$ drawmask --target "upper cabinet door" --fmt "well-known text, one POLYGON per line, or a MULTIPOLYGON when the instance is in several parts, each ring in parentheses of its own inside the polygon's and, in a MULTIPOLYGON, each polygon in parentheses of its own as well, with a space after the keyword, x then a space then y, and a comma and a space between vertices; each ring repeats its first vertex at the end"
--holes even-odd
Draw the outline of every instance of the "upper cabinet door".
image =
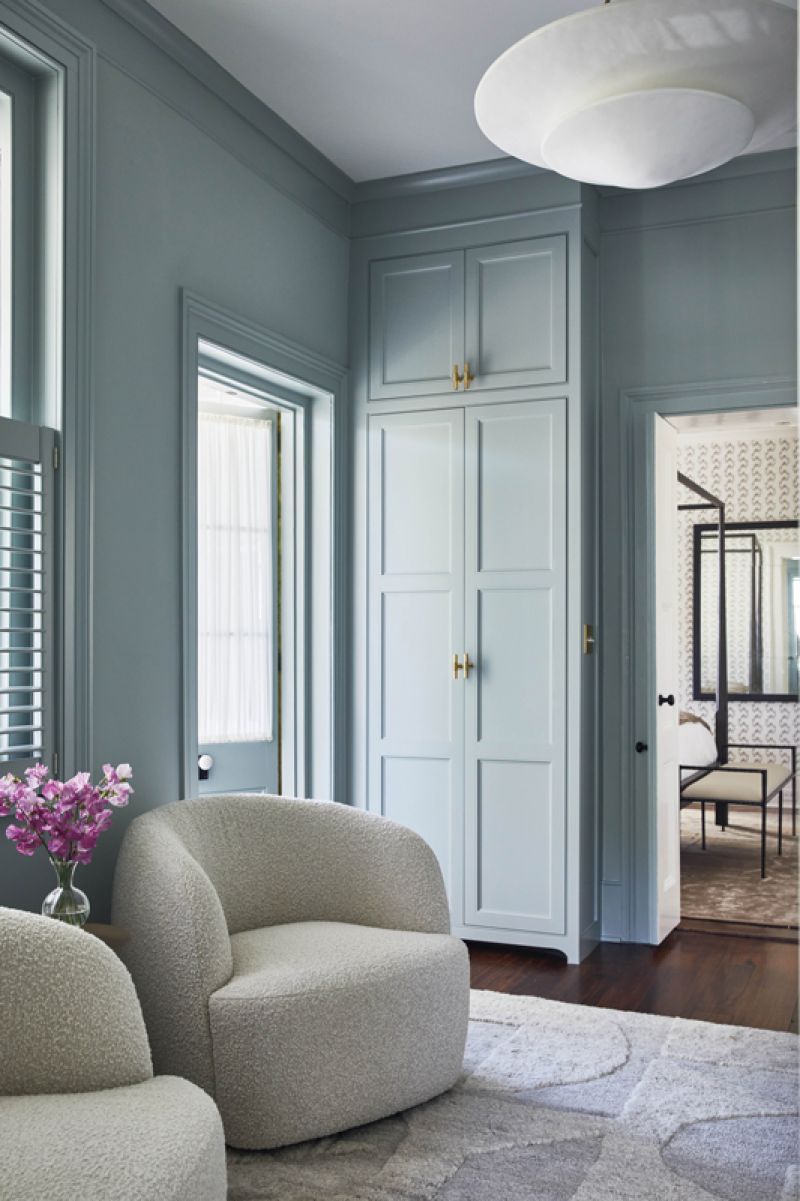
POLYGON ((464 256, 462 250, 372 262, 370 282, 369 375, 369 397, 373 400, 450 392, 453 388, 452 375, 454 364, 461 370, 464 338, 464 256))
POLYGON ((567 375, 566 235, 558 235, 468 250, 466 254, 466 339, 465 358, 474 377, 471 389, 482 390, 565 382, 567 375))

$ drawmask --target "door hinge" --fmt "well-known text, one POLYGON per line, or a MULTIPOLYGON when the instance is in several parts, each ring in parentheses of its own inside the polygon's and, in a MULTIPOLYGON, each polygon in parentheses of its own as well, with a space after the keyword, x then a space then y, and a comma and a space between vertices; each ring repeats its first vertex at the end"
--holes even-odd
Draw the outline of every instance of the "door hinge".
POLYGON ((54 778, 58 778, 59 768, 59 756, 57 751, 54 751, 52 757, 52 762, 53 766, 52 770, 54 778))
POLYGON ((59 470, 60 461, 59 450, 58 446, 54 445, 52 454, 53 456, 53 470, 59 470))

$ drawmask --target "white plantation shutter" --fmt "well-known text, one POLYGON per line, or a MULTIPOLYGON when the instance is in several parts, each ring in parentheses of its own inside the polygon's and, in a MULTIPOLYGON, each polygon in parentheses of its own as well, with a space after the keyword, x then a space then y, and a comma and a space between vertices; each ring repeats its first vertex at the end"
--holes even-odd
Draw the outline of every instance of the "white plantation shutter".
POLYGON ((198 418, 198 735, 199 744, 271 740, 273 736, 273 601, 272 426, 270 421, 201 411, 198 418))
POLYGON ((0 417, 0 775, 10 771, 17 775, 34 762, 44 761, 51 767, 54 747, 53 716, 54 680, 54 510, 55 498, 53 453, 54 431, 0 417))

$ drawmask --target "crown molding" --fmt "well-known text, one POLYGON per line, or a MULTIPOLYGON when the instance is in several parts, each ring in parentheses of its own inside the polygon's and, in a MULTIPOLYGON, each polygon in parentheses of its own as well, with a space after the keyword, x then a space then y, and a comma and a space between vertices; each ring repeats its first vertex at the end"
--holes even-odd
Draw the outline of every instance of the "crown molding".
POLYGON ((354 185, 352 199, 354 203, 392 198, 421 195, 434 191, 500 182, 521 177, 549 174, 545 169, 508 157, 489 160, 360 182, 354 185))
POLYGON ((144 0, 101 0, 102 4, 141 34, 261 133, 268 140, 341 198, 349 202, 352 198, 354 185, 351 178, 235 78, 213 58, 144 0))
MULTIPOLYGON (((494 159, 426 171, 359 182, 353 185, 351 200, 353 204, 423 196, 435 192, 556 174, 543 168, 508 157, 494 159)), ((794 170, 796 163, 796 150, 783 149, 738 157, 726 164, 702 175, 679 181, 657 191, 661 192, 776 171, 794 170)), ((603 186, 594 188, 602 196, 610 198, 627 195, 641 195, 631 190, 603 186)))

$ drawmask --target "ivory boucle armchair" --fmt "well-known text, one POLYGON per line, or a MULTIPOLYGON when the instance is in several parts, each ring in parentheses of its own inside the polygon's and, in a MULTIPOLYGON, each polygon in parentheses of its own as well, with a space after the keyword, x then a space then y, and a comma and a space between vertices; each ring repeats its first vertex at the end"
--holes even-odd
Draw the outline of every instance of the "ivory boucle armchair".
POLYGON ((224 1201, 226 1194, 225 1148, 221 1120, 212 1100, 184 1078, 154 1077, 141 1010, 128 972, 112 951, 87 932, 38 915, 0 907, 0 1197, 13 1201, 43 1201, 65 1197, 81 1201, 224 1201))
POLYGON ((340 804, 252 795, 229 795, 172 803, 135 819, 127 831, 116 870, 113 920, 132 931, 124 953, 139 991, 157 1070, 182 1075, 204 1088, 219 1105, 228 1144, 245 1149, 271 1148, 329 1134, 381 1118, 433 1097, 453 1085, 461 1071, 468 1016, 468 960, 464 944, 449 934, 449 914, 440 871, 431 849, 416 834, 385 819, 340 804))

